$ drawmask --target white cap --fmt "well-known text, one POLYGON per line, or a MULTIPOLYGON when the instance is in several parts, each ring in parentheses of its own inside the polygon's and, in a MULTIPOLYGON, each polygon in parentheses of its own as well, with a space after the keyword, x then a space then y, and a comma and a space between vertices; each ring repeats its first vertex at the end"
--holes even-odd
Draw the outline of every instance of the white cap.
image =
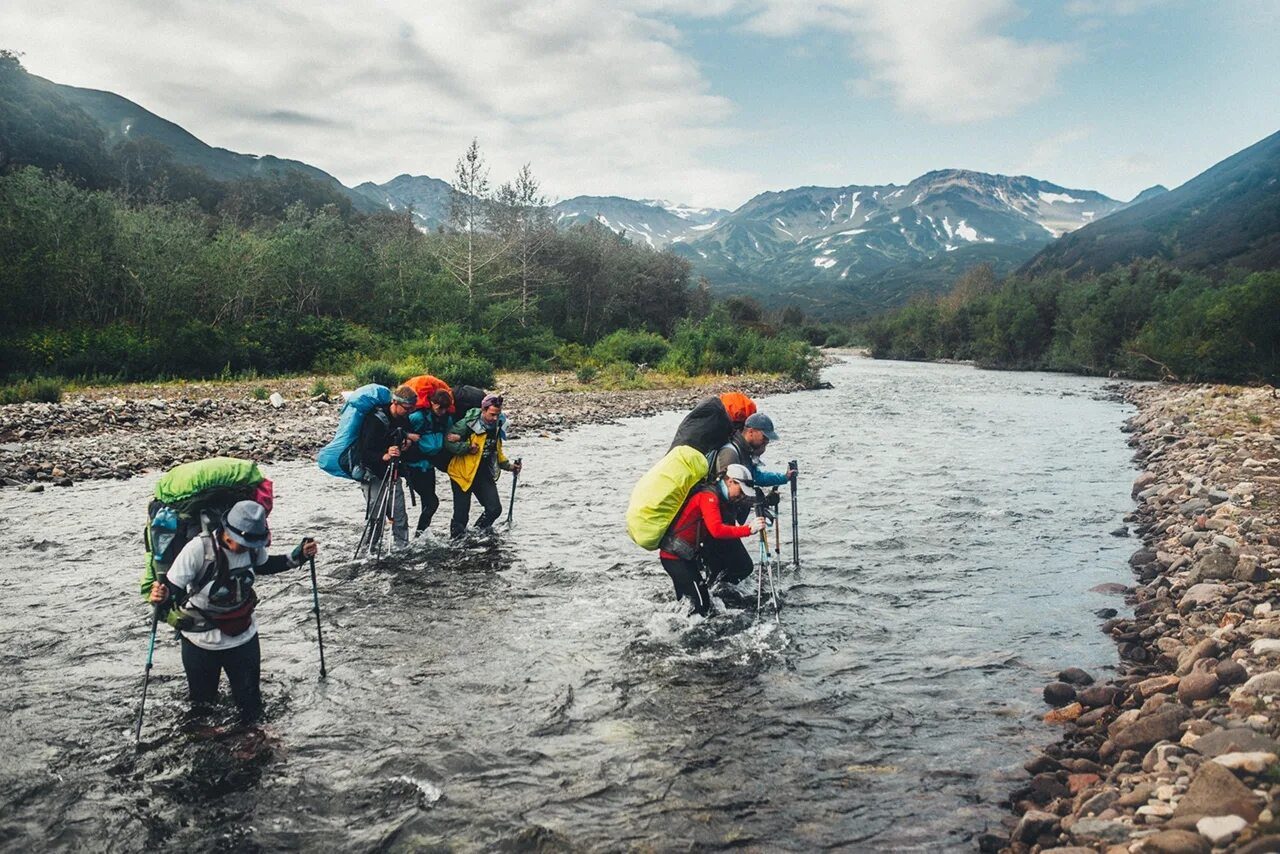
POLYGON ((754 497, 756 493, 753 476, 750 470, 746 466, 739 463, 727 465, 725 473, 726 477, 739 483, 744 493, 749 496, 754 497))

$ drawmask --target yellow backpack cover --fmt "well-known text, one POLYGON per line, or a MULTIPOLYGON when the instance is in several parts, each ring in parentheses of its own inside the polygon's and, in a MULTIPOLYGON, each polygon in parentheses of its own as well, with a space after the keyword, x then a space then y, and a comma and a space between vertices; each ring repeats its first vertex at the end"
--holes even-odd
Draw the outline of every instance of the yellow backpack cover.
POLYGON ((692 489, 705 479, 709 469, 708 458, 696 448, 682 445, 673 448, 638 481, 631 494, 626 516, 627 533, 635 543, 646 550, 655 550, 692 489))

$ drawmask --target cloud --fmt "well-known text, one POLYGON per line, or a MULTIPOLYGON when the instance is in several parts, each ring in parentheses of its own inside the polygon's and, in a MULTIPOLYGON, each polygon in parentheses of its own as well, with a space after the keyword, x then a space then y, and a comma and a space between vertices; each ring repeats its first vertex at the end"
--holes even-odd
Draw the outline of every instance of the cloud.
POLYGON ((1004 36, 1001 31, 1021 15, 1013 0, 952 0, 948 2, 898 2, 894 0, 814 0, 800 4, 789 0, 759 0, 744 25, 755 32, 784 39, 819 30, 847 37, 851 55, 868 69, 854 89, 864 91, 868 83, 887 93, 900 109, 940 123, 973 122, 1010 115, 1053 92, 1059 72, 1074 58, 1076 52, 1066 44, 1004 36))
POLYGON ((1092 135, 1093 129, 1087 126, 1069 128, 1042 139, 1033 145, 1025 160, 1015 170, 1020 174, 1027 174, 1053 180, 1053 176, 1048 173, 1065 162, 1069 162, 1071 153, 1092 135))
MULTIPOLYGON (((697 201, 749 196, 759 179, 737 170, 706 168, 704 151, 729 141, 724 128, 734 106, 712 92, 696 64, 679 49, 680 33, 662 16, 689 13, 696 5, 678 0, 636 0, 635 4, 609 8, 590 0, 401 0, 352 2, 292 0, 263 3, 175 0, 159 5, 144 0, 48 0, 6 9, 6 47, 24 51, 28 69, 60 82, 112 90, 183 126, 212 145, 303 160, 332 172, 347 184, 407 172, 448 177, 469 140, 478 137, 499 181, 530 161, 548 193, 614 192, 697 201)), ((712 1, 702 11, 718 14, 729 6, 712 1)))

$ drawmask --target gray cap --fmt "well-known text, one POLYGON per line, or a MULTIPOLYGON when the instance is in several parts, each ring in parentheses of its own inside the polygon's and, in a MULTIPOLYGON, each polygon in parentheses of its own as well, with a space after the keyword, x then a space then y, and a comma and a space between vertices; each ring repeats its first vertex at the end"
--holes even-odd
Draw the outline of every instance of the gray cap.
POLYGON ((752 472, 744 465, 737 463, 727 465, 725 473, 726 477, 739 483, 744 493, 749 496, 754 497, 756 493, 752 472))
POLYGON ((255 549, 267 547, 270 538, 265 509, 253 500, 246 500, 236 503, 222 518, 222 528, 232 540, 247 548, 255 549))
POLYGON ((778 436, 774 429, 773 423, 770 417, 762 412, 757 412, 748 417, 744 424, 744 428, 752 428, 760 430, 770 441, 778 441, 778 436))

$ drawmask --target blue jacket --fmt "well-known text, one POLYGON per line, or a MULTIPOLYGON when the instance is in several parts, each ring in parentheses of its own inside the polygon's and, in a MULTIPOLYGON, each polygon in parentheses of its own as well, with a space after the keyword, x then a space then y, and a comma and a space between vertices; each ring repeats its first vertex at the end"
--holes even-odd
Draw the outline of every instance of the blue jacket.
MULTIPOLYGON (((448 415, 439 418, 430 408, 417 410, 409 415, 410 431, 420 435, 418 447, 424 457, 432 457, 441 453, 445 448, 445 435, 453 427, 454 419, 448 415)), ((412 467, 424 470, 432 466, 430 459, 422 459, 408 464, 412 467)))

